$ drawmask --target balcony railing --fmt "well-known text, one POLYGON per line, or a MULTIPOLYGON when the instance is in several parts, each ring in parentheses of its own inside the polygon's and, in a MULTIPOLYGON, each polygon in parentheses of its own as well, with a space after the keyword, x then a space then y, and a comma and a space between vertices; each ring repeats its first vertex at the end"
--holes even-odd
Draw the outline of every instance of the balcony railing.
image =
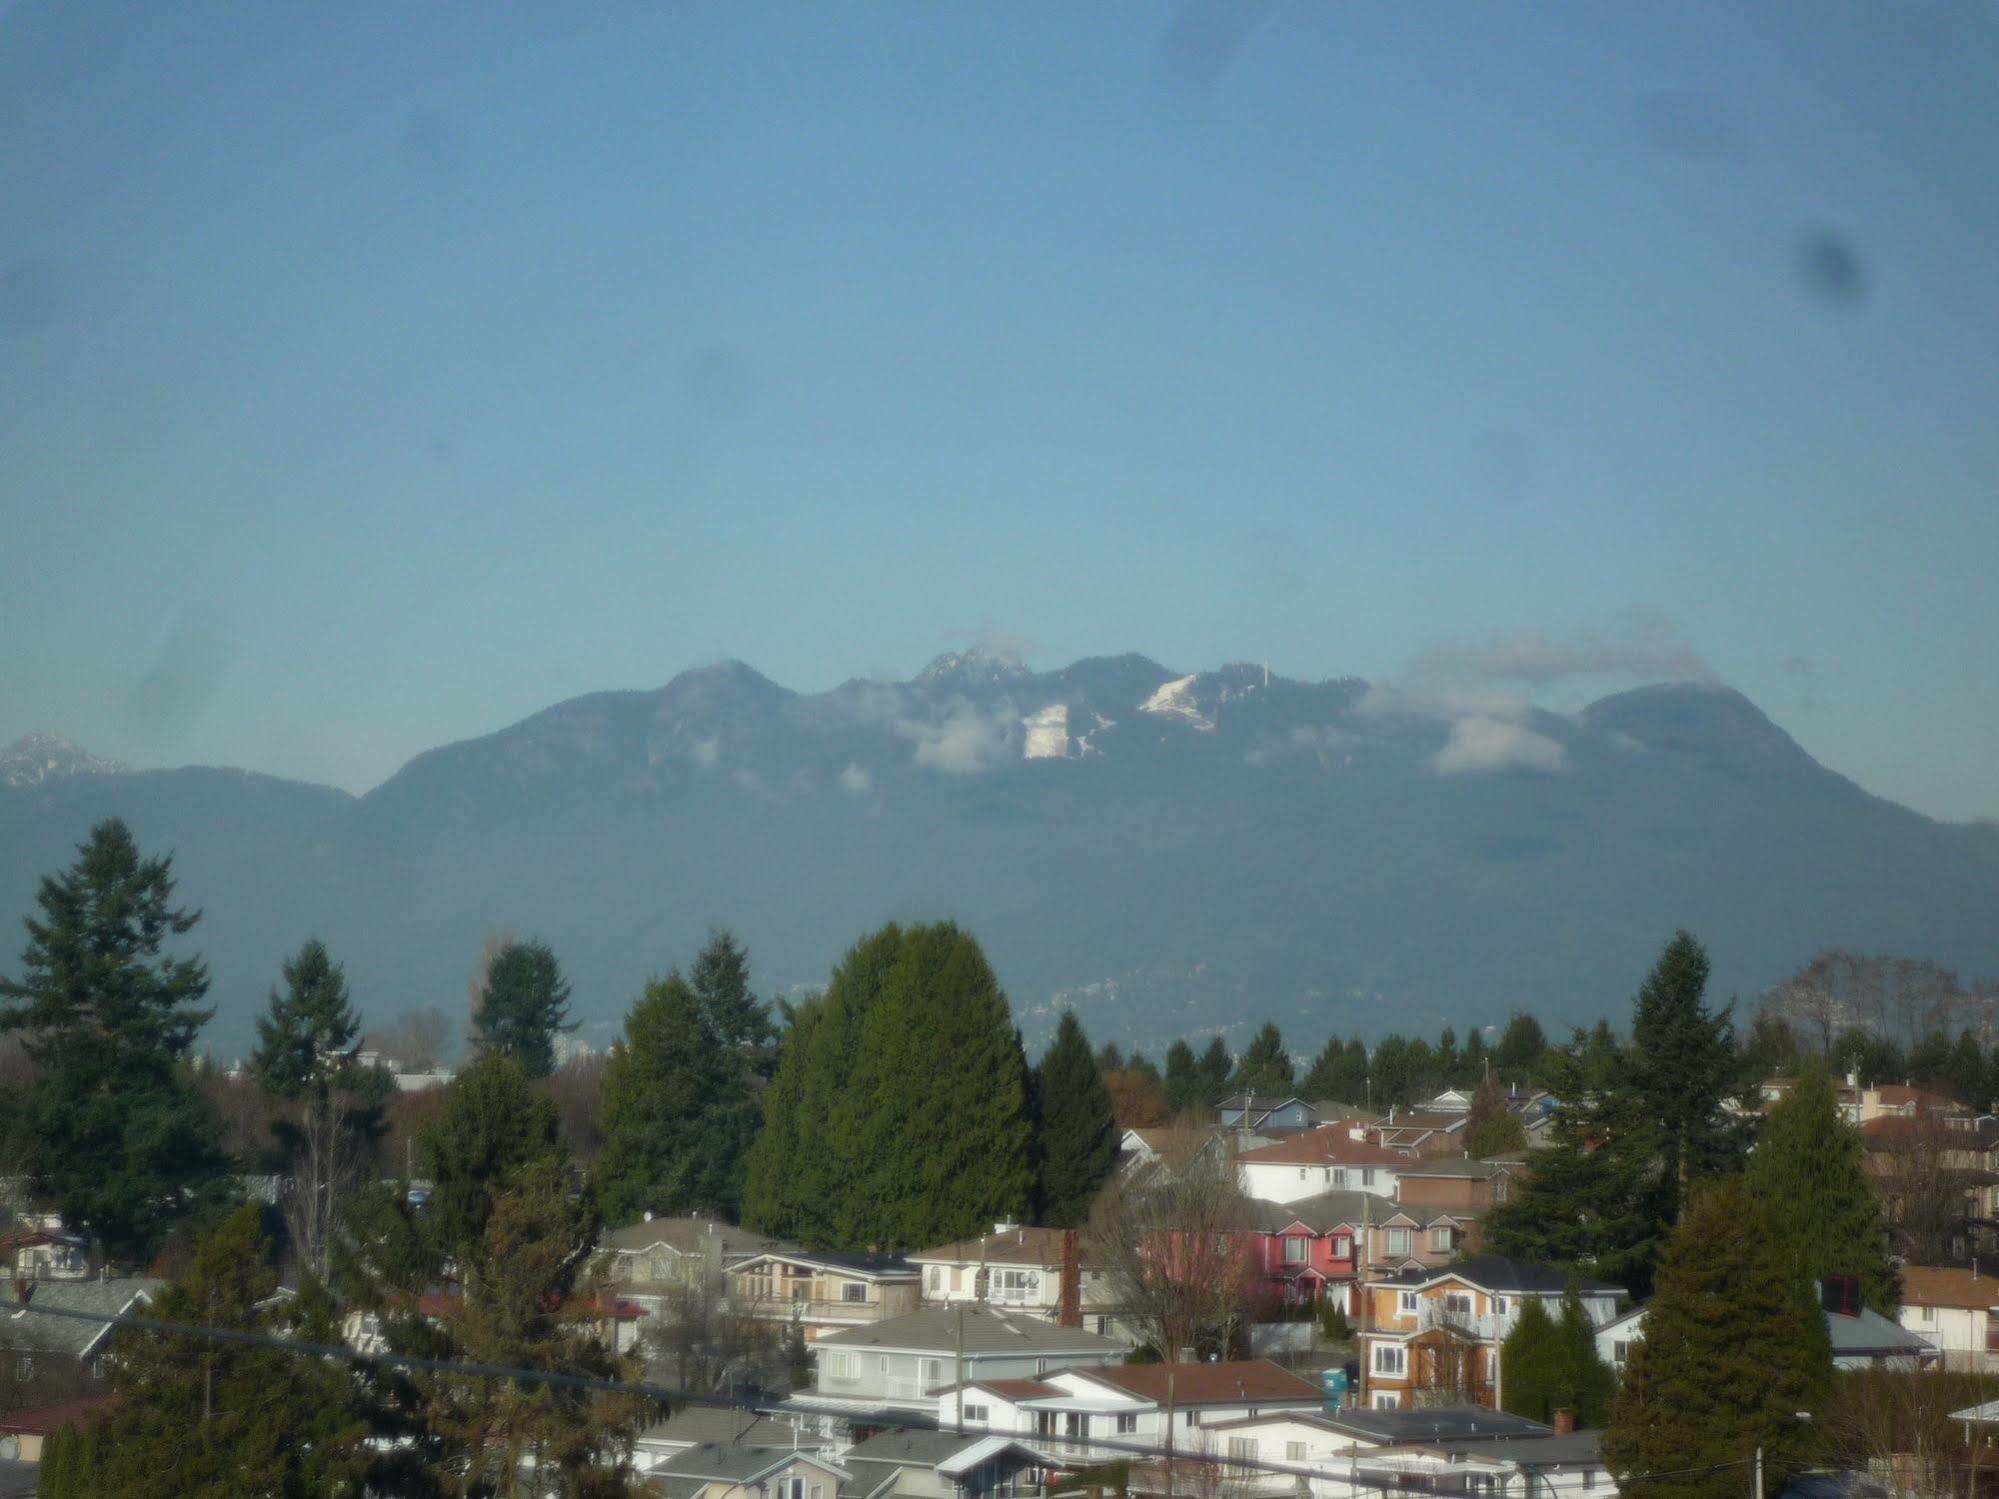
POLYGON ((1483 1341, 1495 1341, 1501 1336, 1500 1319, 1492 1315, 1481 1316, 1453 1309, 1438 1301, 1426 1300, 1419 1304, 1417 1323, 1419 1331, 1441 1330, 1454 1332, 1483 1341))
POLYGON ((880 1301, 849 1301, 837 1298, 802 1298, 792 1299, 770 1298, 741 1301, 736 1306, 740 1312, 760 1319, 776 1321, 811 1320, 866 1322, 880 1319, 888 1313, 880 1301))

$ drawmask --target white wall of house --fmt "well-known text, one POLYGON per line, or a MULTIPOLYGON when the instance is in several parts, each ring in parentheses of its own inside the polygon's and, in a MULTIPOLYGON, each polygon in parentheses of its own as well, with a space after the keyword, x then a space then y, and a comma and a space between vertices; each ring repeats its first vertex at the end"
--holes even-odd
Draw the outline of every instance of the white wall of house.
POLYGON ((1992 1372, 1999 1369, 1999 1352, 1988 1351, 1988 1336, 1998 1328, 1987 1310, 1927 1305, 1904 1304, 1899 1313, 1900 1325, 1928 1340, 1943 1352, 1945 1368, 1953 1371, 1992 1372))
POLYGON ((1295 1163, 1245 1162, 1238 1165, 1243 1191, 1249 1196, 1279 1203, 1295 1202, 1333 1190, 1355 1190, 1386 1198, 1395 1197, 1400 1176, 1393 1166, 1300 1165, 1295 1163))

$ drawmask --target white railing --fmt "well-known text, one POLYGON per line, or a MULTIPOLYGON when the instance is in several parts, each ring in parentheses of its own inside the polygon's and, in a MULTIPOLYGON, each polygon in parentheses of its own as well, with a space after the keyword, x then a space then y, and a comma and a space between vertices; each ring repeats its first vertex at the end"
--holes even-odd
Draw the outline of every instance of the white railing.
POLYGON ((1500 1319, 1492 1315, 1481 1316, 1453 1309, 1436 1300, 1426 1300, 1419 1304, 1418 1331, 1445 1330, 1483 1341, 1495 1341, 1501 1336, 1500 1319))

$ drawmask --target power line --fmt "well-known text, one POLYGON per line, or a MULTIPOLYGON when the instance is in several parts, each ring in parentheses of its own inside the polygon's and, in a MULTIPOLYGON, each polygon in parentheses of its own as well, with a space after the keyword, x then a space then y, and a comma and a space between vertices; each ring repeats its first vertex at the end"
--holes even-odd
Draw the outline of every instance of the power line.
MULTIPOLYGON (((253 1331, 123 1314, 109 1314, 35 1305, 28 1299, 17 1304, 15 1316, 25 1313, 280 1351, 372 1366, 514 1381, 651 1399, 663 1403, 749 1411, 761 1415, 779 1413, 772 1405, 748 1397, 684 1390, 645 1381, 626 1381, 565 1372, 389 1352, 367 1352, 344 1345, 306 1342, 253 1331)), ((1294 1477, 1341 1477, 1326 1470, 1338 1461, 1316 1465, 1204 1451, 1197 1452, 1091 1436, 1082 1440, 1088 1448, 1130 1456, 1201 1463, 1294 1477)), ((1347 1479, 1355 1486, 1388 1493, 1432 1494, 1433 1487, 1360 1474, 1360 1454, 1349 1456, 1347 1479)), ((1752 1465, 1753 1457, 1703 1466, 1624 1476, 1622 1484, 1704 1475, 1752 1465)), ((868 1411, 863 1424, 931 1432, 938 1430, 935 1421, 902 1412, 868 1411)), ((983 1435, 1010 1438, 1042 1457, 1035 1440, 1043 1434, 987 1430, 983 1435)), ((783 1414, 841 1415, 836 1408, 801 1408, 783 1414)), ((1522 1468, 1544 1468, 1561 1464, 1522 1464, 1522 1468)))

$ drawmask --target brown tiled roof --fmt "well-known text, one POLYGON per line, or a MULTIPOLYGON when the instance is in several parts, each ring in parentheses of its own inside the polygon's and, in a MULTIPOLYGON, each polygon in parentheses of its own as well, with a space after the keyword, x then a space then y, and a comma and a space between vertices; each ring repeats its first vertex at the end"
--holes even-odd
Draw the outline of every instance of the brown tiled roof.
POLYGON ((1170 1376, 1174 1405, 1241 1403, 1245 1401, 1323 1402, 1324 1393, 1318 1386, 1268 1360, 1112 1366, 1071 1371, 1163 1405, 1167 1401, 1170 1376))
POLYGON ((1929 1090, 1902 1085, 1883 1084, 1874 1089, 1881 1103, 1892 1106, 1914 1105, 1933 1109, 1958 1109, 1963 1106, 1952 1099, 1929 1090))
POLYGON ((1244 1164, 1404 1165, 1412 1159, 1408 1154, 1364 1141, 1354 1140, 1345 1130, 1323 1126, 1278 1142, 1242 1153, 1237 1159, 1244 1164))
POLYGON ((1900 1269, 1903 1304, 1937 1306, 1978 1310, 1999 1306, 1999 1277, 1954 1267, 1905 1265, 1900 1269))

